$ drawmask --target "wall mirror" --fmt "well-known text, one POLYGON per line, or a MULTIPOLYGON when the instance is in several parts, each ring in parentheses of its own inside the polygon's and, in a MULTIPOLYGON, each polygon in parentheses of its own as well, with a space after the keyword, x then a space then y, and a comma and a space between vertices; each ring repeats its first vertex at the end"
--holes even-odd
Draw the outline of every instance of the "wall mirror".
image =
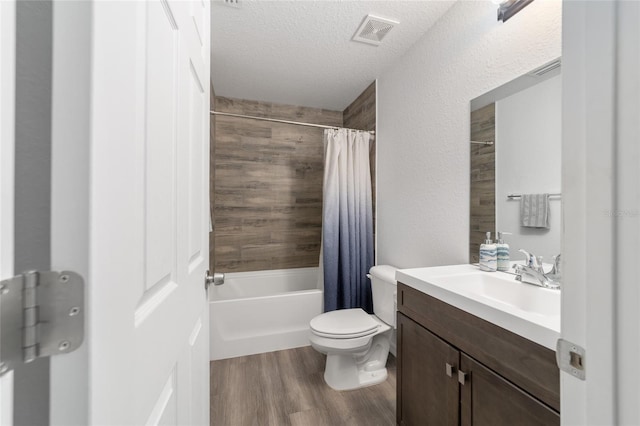
MULTIPOLYGON (((503 238, 510 246, 511 260, 520 260, 524 258, 518 249, 524 249, 543 258, 544 263, 552 263, 552 256, 560 254, 562 216, 561 167, 561 63, 559 58, 538 68, 476 98, 471 101, 470 152, 470 263, 478 262, 479 245, 484 241, 486 231, 491 231, 493 240, 497 230, 508 234, 503 238), (548 227, 526 227, 522 225, 521 214, 522 195, 548 194, 548 227)), ((534 213, 539 220, 546 210, 540 211, 536 209, 534 213)), ((524 215, 533 213, 529 208, 524 215)))

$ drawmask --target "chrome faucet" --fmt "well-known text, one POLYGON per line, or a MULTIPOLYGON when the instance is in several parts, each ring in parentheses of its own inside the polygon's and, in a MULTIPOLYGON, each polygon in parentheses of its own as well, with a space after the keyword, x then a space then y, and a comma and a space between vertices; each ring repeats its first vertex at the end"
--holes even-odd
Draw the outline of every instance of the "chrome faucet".
POLYGON ((522 249, 518 250, 526 256, 525 265, 514 264, 513 268, 516 274, 516 280, 524 283, 531 284, 550 289, 560 289, 560 255, 557 255, 554 260, 554 267, 549 273, 545 273, 543 267, 541 257, 537 257, 522 249))
POLYGON ((553 267, 551 271, 547 274, 550 277, 555 281, 560 282, 562 277, 561 270, 561 254, 559 254, 553 257, 554 261, 553 267))

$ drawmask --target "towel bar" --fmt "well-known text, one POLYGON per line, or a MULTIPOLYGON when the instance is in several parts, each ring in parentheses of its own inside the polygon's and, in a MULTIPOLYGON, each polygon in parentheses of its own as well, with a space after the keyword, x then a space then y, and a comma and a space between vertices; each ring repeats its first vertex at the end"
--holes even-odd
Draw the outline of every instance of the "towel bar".
MULTIPOLYGON (((507 194, 507 199, 520 199, 522 194, 509 194, 508 196, 507 194)), ((550 192, 549 197, 560 198, 561 198, 561 193, 551 193, 550 192)))

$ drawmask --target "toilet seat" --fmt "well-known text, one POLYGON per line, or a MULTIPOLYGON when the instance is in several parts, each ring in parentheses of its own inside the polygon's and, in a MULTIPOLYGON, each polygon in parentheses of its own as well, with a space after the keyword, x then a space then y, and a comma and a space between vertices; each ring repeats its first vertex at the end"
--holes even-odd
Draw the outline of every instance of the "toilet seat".
POLYGON ((318 336, 336 339, 349 339, 367 336, 377 332, 381 324, 363 310, 358 307, 353 309, 346 309, 328 312, 311 319, 310 326, 312 333, 318 336))

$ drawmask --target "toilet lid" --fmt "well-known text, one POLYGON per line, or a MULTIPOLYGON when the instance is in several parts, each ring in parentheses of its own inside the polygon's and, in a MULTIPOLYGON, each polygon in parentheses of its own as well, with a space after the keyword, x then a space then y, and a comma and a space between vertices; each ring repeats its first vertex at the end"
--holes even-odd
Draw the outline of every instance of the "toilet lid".
POLYGON ((359 308, 353 309, 346 309, 328 312, 320 315, 312 319, 310 323, 310 328, 316 335, 334 338, 352 338, 365 336, 374 333, 381 325, 363 310, 359 308))

